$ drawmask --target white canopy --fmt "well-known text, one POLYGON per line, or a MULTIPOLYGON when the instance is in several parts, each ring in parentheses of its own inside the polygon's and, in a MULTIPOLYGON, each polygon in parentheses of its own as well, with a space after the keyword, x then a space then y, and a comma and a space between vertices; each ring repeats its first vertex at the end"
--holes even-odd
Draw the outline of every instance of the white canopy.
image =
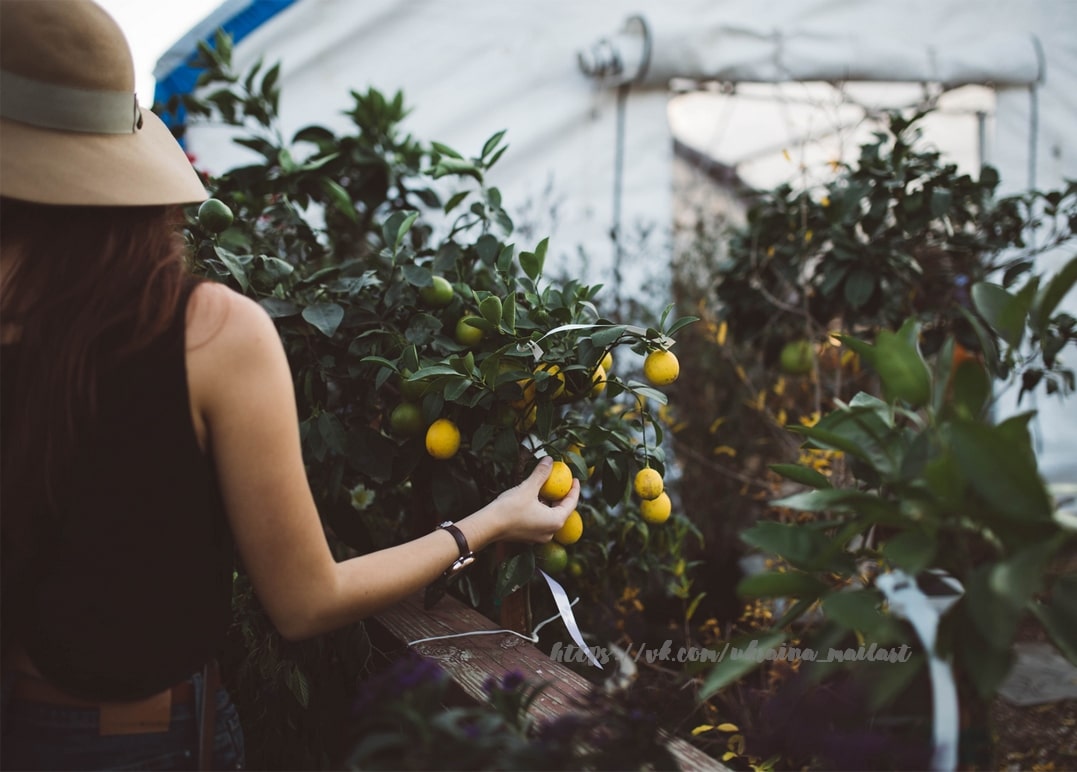
MULTIPOLYGON (((591 282, 625 271, 609 238, 613 229, 622 234, 630 251, 647 254, 643 268, 627 266, 628 291, 669 263, 673 135, 763 185, 795 167, 775 162, 786 151, 809 161, 837 151, 809 152, 837 126, 857 129, 865 111, 850 113, 844 90, 837 100, 809 99, 808 109, 792 103, 790 87, 803 96, 806 81, 896 83, 901 95, 976 83, 984 88, 972 107, 957 105, 967 118, 958 128, 943 121, 932 125, 928 140, 955 151, 971 166, 983 158, 998 168, 1007 191, 1057 187, 1077 175, 1077 148, 1070 139, 1077 122, 1077 4, 1066 0, 847 0, 639 0, 630 7, 614 0, 516 0, 507 4, 482 0, 230 0, 193 35, 205 38, 224 18, 268 4, 283 7, 236 44, 236 62, 242 68, 260 57, 282 61, 282 122, 286 135, 313 122, 344 131, 350 89, 402 90, 413 110, 405 126, 416 135, 477 154, 487 136, 505 128, 511 148, 490 176, 535 240, 551 233, 551 264, 591 282), (671 98, 671 80, 733 83, 733 94, 712 94, 713 102, 671 98), (768 108, 765 94, 745 84, 776 84, 768 108), (652 235, 639 246, 636 234, 649 228, 652 235)), ((1049 478, 1077 482, 1077 411, 1042 399, 1042 467, 1049 478)), ((243 160, 246 151, 228 142, 229 132, 200 124, 189 131, 189 148, 210 171, 220 171, 243 160)), ((190 36, 160 62, 159 81, 194 47, 190 36)), ((1050 255, 1041 263, 1046 270, 1060 263, 1062 255, 1050 255)), ((837 148, 856 147, 851 133, 837 148)), ((1069 298, 1069 310, 1077 315, 1077 298, 1069 298)))

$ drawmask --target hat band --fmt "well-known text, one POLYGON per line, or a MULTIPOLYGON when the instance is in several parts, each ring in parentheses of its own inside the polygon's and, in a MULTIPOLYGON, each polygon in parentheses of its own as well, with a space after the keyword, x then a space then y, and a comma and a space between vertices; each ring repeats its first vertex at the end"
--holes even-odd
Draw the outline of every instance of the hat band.
POLYGON ((0 69, 0 117, 42 128, 97 134, 132 134, 142 127, 142 118, 136 94, 124 92, 87 90, 46 83, 0 69))

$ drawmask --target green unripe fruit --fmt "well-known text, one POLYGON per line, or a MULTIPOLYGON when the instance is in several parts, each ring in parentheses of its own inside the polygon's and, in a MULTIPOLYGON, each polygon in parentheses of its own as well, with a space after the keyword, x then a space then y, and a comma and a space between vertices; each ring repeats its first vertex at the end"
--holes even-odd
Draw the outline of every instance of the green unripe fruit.
POLYGON ((395 407, 390 414, 390 425, 394 433, 400 436, 408 437, 415 436, 422 432, 424 427, 420 408, 413 403, 403 402, 395 407))
POLYGON ((198 211, 199 224, 208 231, 218 233, 228 228, 233 222, 234 216, 230 208, 219 199, 211 198, 201 204, 198 211))
POLYGON ((447 305, 452 301, 454 294, 454 290, 450 282, 443 277, 439 276, 433 276, 431 285, 420 288, 419 292, 420 296, 424 303, 434 307, 443 307, 447 305))
POLYGON ((804 339, 788 342, 782 349, 780 355, 780 365, 783 372, 793 375, 801 375, 809 373, 812 369, 815 357, 814 348, 810 341, 804 339))
POLYGON ((484 331, 480 328, 469 323, 468 321, 479 318, 472 316, 465 316, 460 319, 457 324, 455 330, 455 337, 458 343, 467 346, 472 346, 476 345, 483 339, 484 331))

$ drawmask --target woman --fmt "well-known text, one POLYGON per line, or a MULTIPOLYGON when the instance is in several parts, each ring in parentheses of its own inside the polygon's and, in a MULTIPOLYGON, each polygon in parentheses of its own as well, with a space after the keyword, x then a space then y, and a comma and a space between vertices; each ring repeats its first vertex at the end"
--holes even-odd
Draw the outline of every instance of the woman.
POLYGON ((427 586, 495 540, 547 542, 576 505, 579 484, 555 507, 537 498, 550 464, 543 460, 526 480, 476 513, 407 544, 337 563, 330 554, 304 472, 291 374, 274 325, 257 304, 219 285, 197 282, 185 272, 178 205, 203 200, 207 195, 179 146, 156 116, 137 109, 130 53, 120 28, 91 0, 0 0, 0 219, 2 470, 4 692, 2 765, 13 768, 174 767, 241 765, 243 743, 227 693, 217 687, 211 661, 229 623, 233 546, 274 624, 287 639, 302 639, 359 620, 427 586))

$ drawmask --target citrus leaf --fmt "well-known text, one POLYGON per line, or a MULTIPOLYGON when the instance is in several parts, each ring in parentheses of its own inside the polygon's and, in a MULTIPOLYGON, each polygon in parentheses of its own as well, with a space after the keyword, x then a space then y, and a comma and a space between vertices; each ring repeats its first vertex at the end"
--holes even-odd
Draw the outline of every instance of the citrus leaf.
POLYGON ((1034 322, 1038 330, 1044 330, 1049 322, 1051 315, 1064 297, 1077 282, 1077 258, 1072 259, 1057 272, 1039 292, 1032 306, 1032 311, 1034 322))
POLYGON ((882 547, 883 556, 892 564, 901 568, 914 575, 929 567, 935 556, 937 545, 936 539, 922 530, 917 529, 903 532, 892 537, 885 542, 882 547))
POLYGON ((915 343, 909 340, 910 328, 915 326, 908 322, 896 333, 886 330, 880 331, 877 339, 873 364, 882 382, 884 392, 890 401, 901 400, 916 408, 928 403, 931 393, 930 373, 915 343))
POLYGON ((527 276, 534 281, 541 274, 542 268, 542 262, 538 259, 534 253, 525 251, 519 254, 519 258, 521 267, 527 276))
POLYGON ((502 599, 529 582, 535 572, 535 560, 533 550, 526 549, 498 564, 494 586, 495 598, 502 599))
POLYGON ((294 303, 290 301, 273 297, 267 297, 259 300, 259 304, 268 314, 272 318, 283 318, 293 316, 299 312, 299 307, 294 303))
POLYGON ((303 308, 302 318, 328 337, 332 337, 338 328, 344 317, 344 309, 338 304, 334 302, 322 302, 303 308))
POLYGON ((341 185, 334 180, 328 177, 322 177, 320 180, 323 191, 334 208, 353 222, 357 222, 358 215, 350 195, 341 185))
POLYGON ((705 700, 758 667, 765 658, 766 651, 781 644, 787 637, 785 632, 775 631, 758 638, 741 637, 731 642, 730 649, 738 649, 737 657, 731 653, 715 666, 704 680, 699 693, 699 699, 705 700), (762 656, 752 656, 753 650, 756 654, 761 652, 762 656))
POLYGON ((1016 453, 1012 433, 1003 426, 992 426, 956 418, 951 428, 951 438, 955 459, 962 475, 993 510, 1006 517, 1020 521, 1048 521, 1052 519, 1052 509, 1050 497, 1036 467, 1034 458, 1026 453, 1016 453))
POLYGON ((1019 345, 1024 333, 1027 304, 999 285, 983 282, 978 282, 972 286, 972 297, 976 308, 992 328, 1011 346, 1019 345))
POLYGON ((831 484, 828 478, 813 469, 795 464, 773 464, 768 467, 778 474, 793 481, 815 488, 830 488, 831 484))
POLYGON ((776 598, 796 597, 814 600, 827 590, 827 586, 814 576, 798 571, 787 571, 756 574, 745 578, 737 585, 736 592, 741 597, 776 598))

